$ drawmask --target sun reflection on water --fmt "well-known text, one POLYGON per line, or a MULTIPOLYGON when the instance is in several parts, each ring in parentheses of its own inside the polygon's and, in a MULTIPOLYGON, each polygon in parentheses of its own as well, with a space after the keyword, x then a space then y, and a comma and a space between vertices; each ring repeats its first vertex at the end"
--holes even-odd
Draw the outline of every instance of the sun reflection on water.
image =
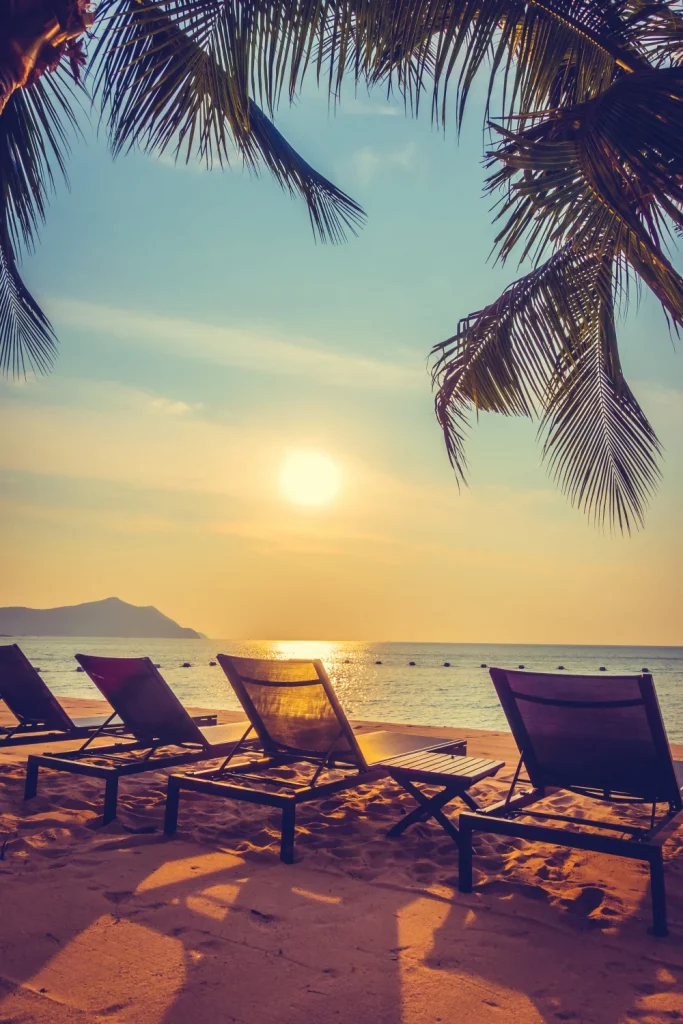
POLYGON ((286 659, 320 659, 325 663, 334 662, 340 657, 342 645, 336 642, 326 641, 294 640, 290 641, 279 641, 274 644, 274 656, 286 659))

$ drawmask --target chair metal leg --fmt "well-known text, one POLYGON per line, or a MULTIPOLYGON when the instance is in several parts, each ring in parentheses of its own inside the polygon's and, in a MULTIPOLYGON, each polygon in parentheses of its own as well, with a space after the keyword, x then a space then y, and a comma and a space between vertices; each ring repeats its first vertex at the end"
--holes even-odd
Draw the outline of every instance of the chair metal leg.
POLYGON ((459 891, 466 893, 472 892, 472 874, 473 870, 472 861, 472 841, 473 831, 467 819, 466 815, 461 815, 459 825, 459 841, 458 845, 459 855, 459 891))
POLYGON ((661 847, 657 847, 651 850, 649 861, 650 869, 651 893, 653 922, 652 935, 665 938, 668 934, 666 900, 663 857, 661 847))
POLYGON ((105 794, 103 818, 103 825, 107 824, 116 818, 117 810, 118 777, 114 775, 107 778, 105 782, 105 794))
POLYGON ((180 787, 177 781, 171 776, 168 780, 167 796, 166 801, 164 824, 164 830, 165 834, 170 835, 174 834, 177 828, 178 813, 179 809, 180 787))
POLYGON ((29 755, 27 762, 24 796, 24 801, 36 796, 37 792, 38 784, 39 765, 33 756, 29 755))
POLYGON ((280 859, 285 863, 292 864, 294 859, 295 816, 296 808, 294 802, 284 806, 282 810, 282 823, 281 844, 280 859))

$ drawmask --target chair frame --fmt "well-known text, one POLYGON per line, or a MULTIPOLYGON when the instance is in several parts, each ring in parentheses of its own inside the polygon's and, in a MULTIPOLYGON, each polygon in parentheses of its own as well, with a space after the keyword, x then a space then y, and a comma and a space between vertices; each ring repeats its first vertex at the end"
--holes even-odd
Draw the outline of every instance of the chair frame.
MULTIPOLYGON (((266 756, 246 763, 230 765, 235 752, 228 757, 219 768, 169 776, 164 827, 166 835, 173 835, 177 829, 180 795, 183 790, 208 794, 279 809, 281 813, 280 860, 287 864, 293 863, 297 807, 308 802, 319 800, 347 789, 369 784, 389 773, 382 763, 368 765, 323 664, 319 659, 290 659, 305 664, 312 664, 339 721, 340 730, 329 750, 323 754, 278 750, 253 704, 226 656, 218 654, 217 659, 223 668, 258 736, 266 756), (313 770, 307 785, 264 773, 292 764, 309 764, 313 770), (342 736, 349 742, 350 752, 335 752, 335 746, 342 736), (342 772, 341 777, 320 783, 320 779, 333 772, 342 772)), ((446 748, 455 752, 466 752, 466 741, 443 741, 434 743, 434 748, 446 748)))
MULTIPOLYGON (((562 787, 543 784, 543 772, 534 754, 533 745, 517 709, 505 670, 491 668, 490 672, 521 754, 511 785, 505 799, 475 813, 461 813, 459 824, 459 891, 471 893, 473 862, 472 839, 475 832, 488 833, 616 856, 647 862, 650 874, 653 936, 664 937, 668 935, 666 898, 662 846, 683 820, 683 801, 673 767, 670 750, 651 674, 644 674, 639 677, 641 697, 650 728, 656 754, 663 767, 671 765, 673 777, 670 799, 660 799, 658 793, 650 800, 624 792, 589 789, 585 787, 562 787), (571 815, 554 814, 528 808, 562 789, 593 799, 615 804, 650 804, 649 826, 635 826, 571 815), (570 831, 552 825, 519 821, 521 817, 547 822, 556 821, 621 834, 621 839, 613 835, 570 831), (526 767, 532 787, 515 795, 522 768, 526 767), (667 811, 657 820, 658 805, 667 804, 667 811)), ((604 708, 621 702, 595 702, 604 708)))
MULTIPOLYGON (((114 710, 112 716, 118 713, 123 720, 123 727, 131 740, 106 746, 91 747, 92 742, 101 733, 90 735, 79 749, 55 754, 47 752, 28 756, 23 800, 29 800, 37 795, 40 768, 100 779, 105 781, 103 825, 116 818, 119 778, 231 755, 234 751, 245 749, 252 728, 250 723, 238 740, 211 745, 198 730, 201 725, 216 725, 216 714, 192 716, 184 709, 152 662, 146 659, 148 672, 166 688, 174 701, 196 728, 197 739, 177 742, 162 738, 155 739, 135 737, 125 723, 126 713, 123 707, 114 710)), ((77 654, 76 659, 83 662, 86 667, 90 659, 77 654)))
MULTIPOLYGON (((49 716, 28 716, 18 711, 0 685, 0 699, 17 720, 15 725, 0 726, 0 748, 43 742, 56 742, 103 735, 115 736, 124 735, 126 731, 122 721, 114 722, 116 714, 115 710, 107 717, 102 716, 102 720, 96 725, 81 726, 74 722, 35 668, 30 662, 17 643, 5 646, 3 650, 12 649, 18 661, 23 664, 23 668, 34 680, 32 685, 37 686, 44 702, 43 708, 49 710, 53 720, 49 725, 49 716), (55 720, 64 722, 62 727, 55 724, 55 720)), ((101 716, 90 716, 96 718, 101 716)))

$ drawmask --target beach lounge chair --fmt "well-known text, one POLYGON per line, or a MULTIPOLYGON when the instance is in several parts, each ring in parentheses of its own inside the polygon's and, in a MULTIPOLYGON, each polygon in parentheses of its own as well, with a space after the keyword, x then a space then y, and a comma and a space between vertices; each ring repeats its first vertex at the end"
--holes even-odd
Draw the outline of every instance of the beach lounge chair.
POLYGON ((459 890, 467 893, 472 889, 472 834, 478 831, 645 861, 650 868, 653 935, 667 935, 667 924, 662 845, 682 818, 683 764, 673 762, 651 674, 632 676, 577 676, 537 673, 491 668, 491 676, 521 755, 512 784, 504 800, 476 813, 465 813, 460 816, 459 890), (641 826, 547 812, 534 806, 557 790, 566 790, 611 804, 646 804, 648 817, 641 826), (530 787, 516 793, 522 767, 526 770, 530 787), (591 832, 578 830, 590 824, 591 832))
POLYGON ((16 720, 16 724, 0 727, 0 747, 37 742, 49 742, 87 737, 92 738, 98 735, 116 735, 124 731, 124 725, 113 710, 107 715, 71 718, 17 644, 0 645, 0 697, 16 720))
POLYGON ((181 790, 205 793, 281 809, 282 817, 280 857, 286 863, 293 862, 296 807, 305 802, 319 800, 348 788, 367 784, 388 773, 382 762, 403 753, 422 750, 441 750, 459 754, 466 754, 466 740, 435 741, 435 737, 382 730, 356 735, 347 719, 321 660, 263 660, 217 655, 218 659, 260 741, 263 757, 236 765, 229 759, 218 769, 197 771, 190 774, 174 774, 169 777, 165 822, 165 832, 172 835, 176 831, 181 790), (310 770, 307 782, 282 779, 277 769, 293 764, 306 764, 310 770))
POLYGON ((248 744, 247 735, 252 729, 248 723, 241 722, 224 725, 201 725, 190 716, 149 658, 110 658, 76 655, 78 661, 119 717, 129 738, 118 744, 92 747, 89 740, 80 749, 56 754, 48 753, 28 756, 24 798, 29 799, 36 795, 39 769, 43 768, 105 779, 104 824, 116 818, 118 779, 122 777, 228 755, 248 744))

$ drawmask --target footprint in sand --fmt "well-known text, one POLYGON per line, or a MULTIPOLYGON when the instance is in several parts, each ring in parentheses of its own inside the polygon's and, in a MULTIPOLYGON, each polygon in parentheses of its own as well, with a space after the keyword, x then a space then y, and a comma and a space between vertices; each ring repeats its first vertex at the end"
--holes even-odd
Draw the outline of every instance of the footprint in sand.
POLYGON ((601 887, 597 886, 587 886, 573 899, 560 901, 566 908, 569 912, 578 914, 587 917, 601 905, 603 901, 605 893, 601 887))
POLYGON ((550 895, 547 890, 542 887, 523 883, 510 883, 500 880, 492 880, 477 886, 478 891, 487 894, 500 895, 504 897, 519 895, 536 901, 543 902, 547 901, 550 895))
POLYGON ((127 890, 121 891, 106 891, 102 893, 104 897, 111 902, 117 905, 127 899, 134 895, 133 891, 127 890))

